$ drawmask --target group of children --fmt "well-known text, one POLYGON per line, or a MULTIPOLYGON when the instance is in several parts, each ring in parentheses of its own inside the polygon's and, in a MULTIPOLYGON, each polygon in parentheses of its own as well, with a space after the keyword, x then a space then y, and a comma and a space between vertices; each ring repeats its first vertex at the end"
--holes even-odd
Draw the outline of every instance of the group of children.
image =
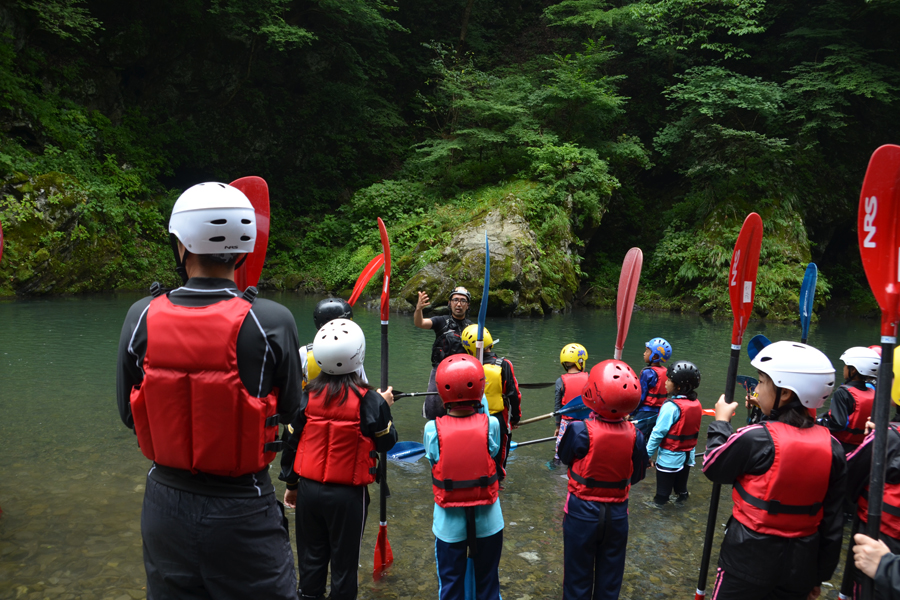
MULTIPOLYGON (((823 405, 834 389, 835 371, 827 356, 809 345, 778 341, 764 348, 751 362, 760 374, 753 401, 765 416, 761 422, 734 431, 730 423, 738 404, 720 397, 708 433, 702 472, 713 482, 732 485, 734 507, 719 554, 712 600, 818 597, 821 583, 832 576, 840 556, 846 504, 859 503, 855 531, 866 521, 866 492, 872 443, 864 428, 875 396, 871 379, 877 374, 880 357, 870 348, 850 348, 843 356, 845 382, 833 396, 831 409, 816 422, 811 413, 823 405)), ((613 599, 619 597, 626 561, 629 487, 643 479, 650 465, 658 472, 654 505, 688 501, 687 483, 704 414, 696 394, 702 377, 696 364, 682 360, 669 363, 673 347, 661 337, 645 343, 645 368, 638 376, 625 362, 609 359, 587 370, 588 351, 579 344, 566 344, 559 356, 564 372, 556 383, 557 459, 568 467, 568 492, 564 505, 564 598, 613 599), (575 410, 582 402, 589 415, 581 420, 575 410)), ((499 570, 504 524, 499 498, 502 477, 507 415, 491 404, 491 379, 498 379, 504 365, 489 363, 499 372, 488 378, 488 368, 468 353, 446 357, 436 368, 435 383, 446 414, 426 423, 423 442, 433 472, 435 554, 441 599, 500 598, 499 570)), ((309 515, 298 521, 298 543, 338 525, 335 497, 349 508, 368 506, 365 484, 375 477, 371 451, 386 449, 397 437, 390 420, 391 393, 373 394, 356 371, 362 363, 358 350, 361 332, 343 336, 354 348, 340 349, 331 324, 333 360, 346 359, 341 367, 323 371, 306 408, 306 422, 296 424, 283 462, 289 503, 299 505, 307 485, 309 515), (316 442, 303 440, 312 425, 331 436, 327 418, 347 419, 346 398, 350 398, 362 421, 336 429, 348 440, 369 438, 354 455, 357 468, 338 468, 316 442), (327 475, 330 468, 363 494, 337 498, 329 487, 303 482, 309 474, 327 475), (311 413, 313 398, 331 398, 335 406, 311 413)), ((900 428, 889 429, 888 473, 881 532, 891 551, 900 552, 900 428)), ((324 586, 324 569, 331 556, 333 596, 337 550, 324 547, 305 549, 320 574, 301 576, 301 597, 317 597, 324 586), (313 586, 311 595, 302 586, 304 579, 313 586)), ((309 358, 321 363, 318 335, 309 358)), ((353 323, 341 319, 339 329, 349 330, 353 323)), ((346 537, 361 533, 361 522, 346 537)))

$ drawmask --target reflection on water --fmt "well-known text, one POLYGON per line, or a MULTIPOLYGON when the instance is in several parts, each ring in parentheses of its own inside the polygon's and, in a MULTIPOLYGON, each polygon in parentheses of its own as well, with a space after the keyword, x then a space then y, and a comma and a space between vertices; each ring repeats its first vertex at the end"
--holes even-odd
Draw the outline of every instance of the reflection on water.
MULTIPOLYGON (((114 398, 115 356, 122 320, 135 295, 102 296, 0 303, 0 528, 0 598, 108 599, 123 600, 145 598, 139 518, 148 461, 139 452, 132 433, 120 423, 114 398)), ((564 469, 548 470, 553 445, 541 444, 519 448, 511 456, 506 490, 500 494, 506 525, 500 575, 503 597, 523 600, 560 597, 563 574, 562 509, 566 487, 564 469)), ((652 507, 656 473, 631 489, 629 549, 622 598, 641 599, 689 597, 696 585, 711 486, 696 468, 690 478, 691 497, 685 506, 652 507)), ((433 499, 426 460, 416 463, 390 464, 389 479, 393 496, 388 502, 388 535, 396 560, 388 577, 378 584, 371 583, 372 557, 377 526, 377 490, 371 486, 373 501, 362 553, 360 598, 434 598, 437 594, 431 521, 433 499)), ((580 342, 588 348, 591 365, 614 354, 615 318, 612 312, 578 311, 572 314, 536 320, 488 320, 498 353, 512 360, 520 382, 552 382, 559 376, 559 350, 567 343, 580 342)), ((675 314, 635 312, 626 344, 625 360, 639 370, 644 341, 660 335, 673 343, 675 359, 693 360, 702 370, 701 401, 709 408, 722 391, 729 353, 731 323, 675 314)), ((430 368, 431 332, 414 329, 410 315, 392 315, 390 329, 390 384, 403 392, 425 391, 430 368)), ((844 321, 813 327, 809 338, 840 369, 839 356, 847 347, 878 342, 877 322, 844 321)), ((421 441, 423 426, 420 399, 399 399, 393 411, 401 439, 421 441)), ((379 314, 358 308, 356 318, 368 336, 367 371, 376 385, 380 370, 379 314)), ((316 298, 287 295, 269 295, 288 306, 296 316, 302 344, 310 340, 314 332, 311 315, 316 298)), ((553 403, 552 389, 522 391, 524 418, 552 411, 553 403)), ((799 338, 799 325, 751 325, 745 339, 762 332, 772 340, 799 338)), ((553 421, 547 420, 517 429, 513 438, 522 441, 553 435, 553 421)), ((723 525, 730 513, 730 493, 723 493, 718 521, 723 525)), ((823 597, 836 598, 836 590, 825 586, 823 597)), ((753 374, 745 356, 740 373, 753 374)), ((713 567, 721 535, 719 530, 713 557, 713 567)), ((839 585, 839 573, 830 583, 839 585)))

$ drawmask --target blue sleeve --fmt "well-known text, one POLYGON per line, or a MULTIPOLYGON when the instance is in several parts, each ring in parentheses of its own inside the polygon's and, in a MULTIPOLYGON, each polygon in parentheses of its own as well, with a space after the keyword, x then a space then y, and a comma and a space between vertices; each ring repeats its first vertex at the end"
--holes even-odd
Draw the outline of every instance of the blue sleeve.
POLYGON ((489 434, 488 445, 489 453, 492 457, 496 456, 500 448, 500 440, 501 442, 499 420, 493 416, 489 416, 489 434))
POLYGON ((433 467, 438 462, 439 461, 439 446, 435 420, 429 420, 425 425, 423 437, 423 444, 425 447, 425 455, 433 467))
POLYGON ((583 421, 572 421, 567 428, 558 447, 558 455, 563 463, 570 465, 576 460, 585 457, 589 449, 590 441, 588 431, 583 421))
POLYGON ((644 368, 640 374, 641 394, 641 400, 636 410, 644 405, 648 392, 658 384, 658 377, 655 371, 650 368, 644 368))
POLYGON ((633 471, 631 479, 631 485, 636 484, 645 478, 646 472, 649 465, 649 461, 648 454, 645 448, 643 435, 641 431, 636 429, 636 437, 632 455, 633 471))
POLYGON ((646 449, 648 457, 652 457, 656 453, 661 443, 671 428, 680 416, 680 411, 674 402, 665 402, 660 410, 657 421, 651 433, 646 449))

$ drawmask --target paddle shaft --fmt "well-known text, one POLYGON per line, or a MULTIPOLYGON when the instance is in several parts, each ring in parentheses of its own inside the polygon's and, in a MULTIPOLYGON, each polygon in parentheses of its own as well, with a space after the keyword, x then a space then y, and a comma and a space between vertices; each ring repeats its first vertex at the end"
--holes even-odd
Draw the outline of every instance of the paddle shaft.
MULTIPOLYGON (((388 388, 388 354, 389 350, 388 333, 388 321, 382 321, 381 328, 381 390, 384 391, 388 388)), ((386 478, 387 468, 387 452, 381 452, 379 458, 381 465, 380 498, 379 519, 381 524, 386 524, 386 500, 389 496, 386 478)))
MULTIPOLYGON (((877 379, 875 399, 873 409, 873 419, 875 423, 875 429, 868 498, 868 524, 866 530, 868 536, 879 540, 879 536, 886 471, 887 430, 891 401, 890 394, 891 380, 893 373, 893 356, 897 337, 882 336, 882 359, 877 379)), ((874 598, 874 581, 866 576, 863 583, 863 599, 868 600, 874 598)))
POLYGON ((556 436, 551 436, 543 438, 522 442, 516 443, 515 448, 524 446, 540 443, 556 440, 556 436))
MULTIPOLYGON (((713 483, 706 532, 698 582, 696 598, 704 597, 706 588, 708 571, 711 555, 713 538, 715 533, 718 507, 721 491, 721 484, 713 483)), ((740 354, 740 345, 732 345, 726 380, 725 401, 729 403, 733 402, 740 354)))

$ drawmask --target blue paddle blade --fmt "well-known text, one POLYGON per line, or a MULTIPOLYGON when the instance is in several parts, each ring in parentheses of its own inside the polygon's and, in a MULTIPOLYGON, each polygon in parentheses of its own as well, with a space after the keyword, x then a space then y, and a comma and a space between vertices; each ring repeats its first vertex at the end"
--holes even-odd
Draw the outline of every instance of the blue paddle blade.
POLYGON ((808 334, 812 315, 816 284, 817 284, 818 271, 815 263, 809 263, 805 272, 800 294, 799 303, 799 311, 802 331, 801 336, 801 341, 805 343, 808 338, 808 334))
POLYGON ((752 377, 740 375, 739 374, 736 378, 737 383, 741 385, 749 393, 753 393, 758 385, 758 380, 752 377))
POLYGON ((589 416, 592 410, 584 405, 582 396, 579 395, 571 400, 568 404, 561 409, 558 414, 566 416, 576 420, 583 420, 589 416))
POLYGON ((425 448, 423 444, 417 442, 407 441, 401 441, 396 443, 392 449, 387 454, 388 458, 392 460, 396 460, 404 462, 416 462, 425 455, 425 448))
POLYGON ((749 357, 751 361, 756 358, 756 357, 761 350, 772 343, 766 336, 761 334, 757 335, 748 342, 747 351, 749 357))
POLYGON ((487 233, 485 231, 485 271, 482 297, 478 317, 477 340, 480 341, 484 340, 483 334, 486 318, 486 314, 488 303, 490 276, 490 258, 489 243, 487 233))

